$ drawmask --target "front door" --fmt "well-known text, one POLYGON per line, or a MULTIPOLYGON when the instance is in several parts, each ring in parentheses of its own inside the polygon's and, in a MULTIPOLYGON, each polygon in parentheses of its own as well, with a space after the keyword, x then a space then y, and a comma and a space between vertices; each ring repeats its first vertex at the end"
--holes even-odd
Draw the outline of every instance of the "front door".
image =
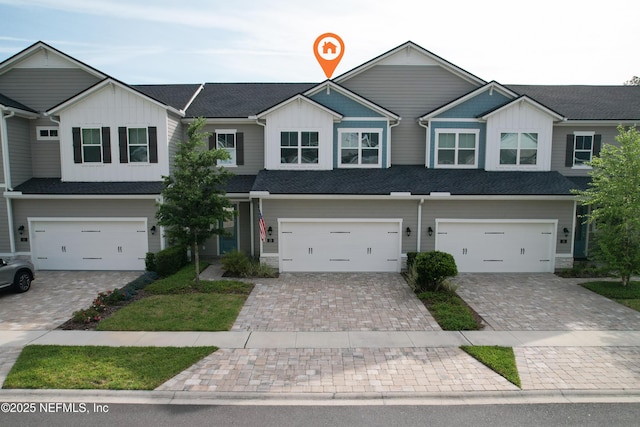
POLYGON ((574 257, 579 259, 588 257, 587 256, 588 224, 584 223, 587 219, 582 216, 588 213, 588 208, 584 206, 578 205, 576 212, 577 217, 576 220, 576 225, 574 239, 574 257))
POLYGON ((233 218, 221 222, 221 226, 224 230, 224 234, 219 236, 219 245, 220 255, 233 251, 238 249, 238 219, 237 215, 234 215, 233 218))

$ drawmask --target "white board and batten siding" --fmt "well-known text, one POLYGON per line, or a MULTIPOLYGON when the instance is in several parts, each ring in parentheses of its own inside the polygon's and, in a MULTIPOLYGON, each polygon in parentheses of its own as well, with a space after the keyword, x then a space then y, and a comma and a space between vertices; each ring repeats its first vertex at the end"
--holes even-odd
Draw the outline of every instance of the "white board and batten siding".
POLYGON ((506 170, 520 170, 551 171, 551 163, 553 118, 548 114, 526 102, 522 100, 488 117, 487 124, 485 169, 489 171, 506 170), (538 137, 537 161, 536 165, 500 165, 500 145, 501 133, 537 133, 538 137))
POLYGON ((296 99, 271 112, 266 115, 265 140, 265 169, 286 169, 303 170, 307 169, 318 170, 331 170, 333 166, 333 124, 334 116, 328 112, 309 102, 301 99, 296 99), (302 131, 318 132, 319 157, 317 164, 281 164, 281 132, 302 131))
POLYGON ((555 249, 557 220, 474 220, 436 219, 436 250, 452 254, 460 272, 488 272, 495 273, 518 272, 553 272, 555 267, 555 249))
POLYGON ((162 175, 169 175, 168 160, 168 121, 166 109, 147 100, 141 96, 114 85, 108 85, 99 91, 60 112, 61 127, 60 132, 62 168, 62 181, 158 181, 162 175), (158 163, 120 163, 118 127, 129 127, 140 128, 157 127, 158 163), (72 131, 73 127, 86 128, 95 128, 110 127, 112 163, 75 163, 72 145, 73 138, 72 131))
POLYGON ((37 270, 145 270, 145 256, 148 249, 147 218, 28 218, 31 247, 31 257, 37 270))
POLYGON ((315 219, 307 218, 290 219, 282 218, 278 220, 279 240, 279 267, 281 272, 399 272, 401 268, 402 219, 315 219))

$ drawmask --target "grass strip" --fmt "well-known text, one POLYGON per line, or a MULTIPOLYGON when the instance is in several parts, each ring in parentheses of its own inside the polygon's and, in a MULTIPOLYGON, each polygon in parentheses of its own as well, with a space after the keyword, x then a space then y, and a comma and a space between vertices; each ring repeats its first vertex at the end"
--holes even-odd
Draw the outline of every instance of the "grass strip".
POLYGON ((24 348, 5 380, 3 388, 8 389, 16 388, 25 389, 100 389, 123 390, 152 390, 209 354, 217 350, 217 347, 123 347, 32 345, 24 348))
POLYGON ((634 281, 630 282, 628 286, 623 286, 621 282, 613 281, 596 281, 592 282, 582 283, 581 286, 609 299, 613 300, 637 311, 640 311, 640 282, 634 281))
POLYGON ((460 348, 480 362, 508 380, 515 385, 521 388, 521 384, 513 350, 511 347, 489 346, 461 346, 460 348))
POLYGON ((443 330, 453 331, 466 330, 479 330, 482 326, 476 318, 473 312, 455 292, 440 290, 442 291, 428 291, 419 293, 418 298, 423 302, 434 318, 443 330))

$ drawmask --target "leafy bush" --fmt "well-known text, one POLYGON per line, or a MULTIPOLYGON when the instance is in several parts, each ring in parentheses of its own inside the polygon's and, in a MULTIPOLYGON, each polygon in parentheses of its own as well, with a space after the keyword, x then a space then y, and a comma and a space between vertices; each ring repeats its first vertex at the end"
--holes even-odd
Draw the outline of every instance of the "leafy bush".
POLYGON ((441 251, 420 252, 416 257, 414 262, 416 269, 416 285, 419 290, 437 290, 441 288, 446 278, 458 275, 456 263, 452 255, 441 251))
POLYGON ((236 277, 247 277, 250 264, 249 260, 245 253, 236 250, 232 250, 222 256, 221 260, 222 268, 228 275, 236 277))
POLYGON ((258 261, 259 259, 250 260, 249 267, 247 274, 248 277, 271 278, 277 277, 277 273, 271 266, 266 263, 258 261))
POLYGON ((590 261, 576 261, 572 268, 560 270, 557 275, 564 278, 588 278, 609 277, 613 277, 610 270, 605 267, 601 267, 590 261))
POLYGON ((176 246, 159 251, 155 256, 156 262, 156 272, 162 277, 166 277, 177 272, 188 263, 186 247, 182 246, 176 246))
POLYGON ((406 263, 407 271, 410 271, 414 265, 416 256, 420 253, 418 252, 407 252, 407 259, 406 263))
POLYGON ((157 268, 156 259, 156 255, 152 252, 148 252, 146 253, 145 262, 145 267, 146 271, 148 271, 155 272, 157 268))

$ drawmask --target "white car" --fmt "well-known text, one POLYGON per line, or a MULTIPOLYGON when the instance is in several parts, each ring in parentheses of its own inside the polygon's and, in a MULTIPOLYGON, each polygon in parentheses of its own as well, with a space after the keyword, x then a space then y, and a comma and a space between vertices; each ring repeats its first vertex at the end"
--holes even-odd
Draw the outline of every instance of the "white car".
POLYGON ((16 292, 20 293, 28 291, 34 278, 34 268, 31 262, 19 259, 8 261, 0 258, 0 289, 11 288, 16 292))

